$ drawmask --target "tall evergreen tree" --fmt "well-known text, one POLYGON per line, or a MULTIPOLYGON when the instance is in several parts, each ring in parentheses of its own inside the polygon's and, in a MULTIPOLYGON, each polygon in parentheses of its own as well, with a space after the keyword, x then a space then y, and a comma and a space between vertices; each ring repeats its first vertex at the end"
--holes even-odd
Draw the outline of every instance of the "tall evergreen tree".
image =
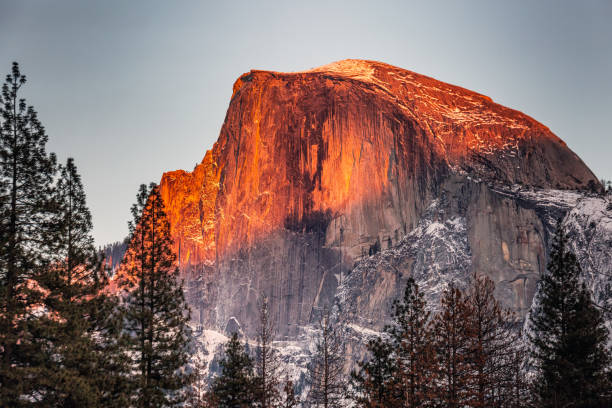
POLYGON ((355 402, 358 407, 371 408, 392 408, 404 406, 403 396, 398 394, 398 375, 396 361, 392 344, 381 337, 369 341, 367 347, 370 357, 367 361, 358 362, 359 370, 351 372, 351 399, 355 402))
POLYGON ((434 400, 439 405, 450 408, 457 408, 467 406, 469 399, 468 385, 470 380, 471 368, 469 359, 470 349, 471 328, 470 317, 471 312, 469 304, 460 289, 451 284, 445 291, 441 303, 442 309, 434 318, 434 325, 436 353, 439 372, 434 400))
POLYGON ((126 374, 125 357, 121 332, 121 316, 116 298, 106 292, 108 280, 101 266, 101 256, 95 249, 91 235, 92 223, 80 176, 72 159, 68 159, 66 166, 61 166, 53 198, 53 215, 50 232, 53 236, 53 260, 39 273, 38 282, 45 294, 43 301, 46 313, 40 315, 38 337, 45 340, 47 359, 41 366, 44 377, 44 389, 39 392, 39 401, 46 406, 76 407, 125 406, 127 393, 125 388, 126 374))
POLYGON ((520 342, 520 333, 519 326, 512 312, 501 307, 500 303, 494 297, 495 286, 492 280, 485 276, 480 276, 475 274, 472 278, 472 282, 467 299, 470 309, 469 322, 471 326, 469 358, 472 372, 468 383, 469 393, 469 405, 476 408, 503 406, 504 402, 510 399, 509 391, 513 388, 514 380, 514 373, 511 369, 515 355, 515 348, 520 342))
POLYGON ((341 334, 341 329, 333 325, 329 312, 325 312, 322 317, 319 323, 320 332, 315 347, 315 352, 308 368, 308 382, 310 386, 309 398, 311 405, 318 407, 331 408, 340 407, 346 390, 346 385, 342 374, 344 362, 344 355, 341 334))
POLYGON ((130 223, 130 245, 125 255, 120 280, 120 284, 125 296, 127 331, 130 335, 130 347, 133 357, 132 363, 134 372, 135 386, 134 405, 145 408, 152 407, 175 406, 183 402, 186 397, 186 387, 190 378, 184 369, 188 360, 188 339, 187 334, 188 308, 186 304, 178 269, 174 264, 176 257, 172 250, 169 222, 165 213, 163 201, 158 186, 153 183, 148 187, 141 184, 136 203, 132 208, 133 219, 130 223))
POLYGON ((256 389, 255 380, 253 374, 253 361, 246 352, 239 340, 235 332, 225 346, 225 356, 220 362, 221 372, 220 376, 214 379, 208 396, 209 404, 214 407, 221 408, 242 408, 255 406, 256 398, 256 389))
POLYGON ((388 328, 397 356, 397 363, 398 393, 404 402, 403 407, 423 407, 430 399, 433 392, 432 386, 437 371, 435 367, 434 348, 429 318, 429 312, 425 310, 426 303, 423 296, 414 280, 410 277, 405 288, 403 299, 394 301, 392 316, 394 323, 388 328))
POLYGON ((274 323, 270 315, 267 295, 263 296, 259 308, 259 324, 257 336, 258 343, 255 366, 258 406, 264 408, 271 408, 277 405, 280 398, 279 389, 278 391, 279 381, 280 361, 276 350, 272 346, 274 331, 274 323))
POLYGON ((610 354, 607 348, 608 334, 600 311, 593 305, 590 291, 580 280, 581 269, 575 255, 568 249, 566 236, 559 221, 553 242, 546 274, 541 278, 536 306, 530 316, 530 324, 532 332, 529 336, 532 347, 532 357, 539 372, 534 384, 539 407, 587 407, 610 406, 610 383, 606 374, 610 361, 610 354))
POLYGON ((35 388, 32 380, 37 377, 36 367, 39 363, 42 344, 33 337, 32 333, 43 294, 36 283, 37 273, 47 261, 50 246, 48 230, 53 179, 55 172, 55 157, 46 153, 47 135, 32 106, 27 106, 25 100, 19 97, 20 90, 26 82, 25 76, 21 74, 18 64, 13 62, 12 72, 7 76, 0 95, 0 345, 0 406, 19 406, 26 403, 22 396, 31 396, 35 388))

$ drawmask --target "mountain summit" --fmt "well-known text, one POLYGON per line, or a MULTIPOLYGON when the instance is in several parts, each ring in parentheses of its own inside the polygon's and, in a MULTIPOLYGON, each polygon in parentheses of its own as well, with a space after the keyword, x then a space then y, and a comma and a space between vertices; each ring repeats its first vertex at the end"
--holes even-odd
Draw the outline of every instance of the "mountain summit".
POLYGON ((486 96, 409 71, 378 62, 359 60, 344 60, 304 72, 288 73, 252 71, 241 76, 234 85, 232 98, 219 139, 193 172, 175 171, 164 174, 161 185, 170 214, 175 241, 180 248, 182 265, 216 261, 217 257, 248 247, 271 232, 289 225, 308 228, 309 221, 332 222, 335 241, 342 235, 341 246, 354 257, 378 238, 399 238, 415 226, 423 209, 437 193, 440 182, 454 175, 496 183, 515 184, 540 188, 580 189, 597 179, 578 157, 546 127, 524 114, 497 104, 486 96))
POLYGON ((549 129, 523 113, 502 106, 483 95, 406 70, 374 61, 344 60, 307 71, 290 73, 251 71, 238 77, 218 141, 191 173, 181 170, 165 173, 160 184, 195 321, 203 328, 200 341, 209 362, 222 336, 237 327, 247 338, 256 335, 258 300, 266 294, 279 339, 287 343, 283 355, 298 368, 307 357, 314 326, 323 311, 331 309, 352 333, 353 351, 388 321, 391 302, 400 294, 409 276, 415 279, 434 306, 447 283, 466 284, 473 272, 487 275, 496 283, 496 297, 523 317, 531 307, 538 279, 546 269, 550 236, 558 218, 563 218, 588 282, 597 297, 606 301, 604 278, 597 271, 612 275, 608 243, 612 236, 612 206, 608 198, 585 195, 584 190, 600 184, 584 163, 549 129))

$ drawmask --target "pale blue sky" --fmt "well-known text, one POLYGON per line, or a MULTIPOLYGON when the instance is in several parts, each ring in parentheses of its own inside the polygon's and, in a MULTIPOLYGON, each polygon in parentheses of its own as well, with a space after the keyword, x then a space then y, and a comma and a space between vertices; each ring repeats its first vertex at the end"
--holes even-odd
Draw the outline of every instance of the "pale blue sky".
POLYGON ((127 233, 126 223, 139 183, 159 180, 164 171, 182 168, 190 171, 219 136, 235 78, 252 68, 285 71, 303 70, 346 58, 376 59, 483 93, 500 103, 522 111, 548 126, 576 152, 599 177, 612 178, 611 142, 612 96, 612 1, 332 1, 126 1, 0 0, 0 74, 9 73, 11 61, 19 61, 29 80, 25 95, 38 111, 50 137, 49 148, 61 157, 74 156, 83 176, 95 226, 94 234, 98 244, 122 239, 127 233))

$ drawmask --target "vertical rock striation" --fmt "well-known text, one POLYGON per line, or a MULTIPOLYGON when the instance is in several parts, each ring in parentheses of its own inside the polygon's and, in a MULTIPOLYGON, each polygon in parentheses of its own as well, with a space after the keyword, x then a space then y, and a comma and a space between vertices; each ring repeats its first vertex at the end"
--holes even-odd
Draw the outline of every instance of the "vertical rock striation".
POLYGON ((524 195, 514 194, 518 185, 524 190, 579 190, 598 181, 581 160, 545 126, 517 111, 500 106, 486 96, 381 62, 346 60, 304 72, 288 73, 252 71, 238 78, 218 141, 192 172, 176 171, 163 174, 161 185, 182 270, 188 278, 196 317, 205 327, 222 331, 233 317, 248 336, 254 334, 258 296, 268 294, 281 339, 292 339, 342 296, 354 296, 340 303, 361 309, 350 311, 363 327, 378 328, 389 304, 410 274, 418 275, 435 291, 435 283, 476 271, 490 275, 498 285, 498 297, 524 315, 530 307, 538 276, 545 270, 551 215, 524 195), (370 255, 395 249, 394 262, 372 269, 367 278, 346 277, 355 271, 362 273, 370 255), (448 254, 450 242, 457 241, 458 253, 448 254))

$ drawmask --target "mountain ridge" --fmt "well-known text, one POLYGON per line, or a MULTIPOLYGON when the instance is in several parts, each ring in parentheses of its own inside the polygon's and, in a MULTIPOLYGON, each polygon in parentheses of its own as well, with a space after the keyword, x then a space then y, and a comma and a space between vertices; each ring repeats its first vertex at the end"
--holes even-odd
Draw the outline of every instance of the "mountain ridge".
POLYGON ((317 333, 317 321, 326 310, 332 310, 334 320, 346 328, 347 371, 364 354, 364 344, 388 322, 392 301, 400 296, 409 276, 421 285, 431 308, 435 308, 441 292, 450 282, 465 288, 473 273, 486 275, 496 283, 496 298, 523 319, 531 309, 540 276, 545 273, 552 232, 559 217, 568 226, 587 281, 599 300, 608 298, 606 275, 595 270, 612 264, 605 247, 612 241, 610 197, 594 198, 584 192, 601 186, 589 168, 548 128, 526 115, 495 103, 488 97, 383 63, 348 60, 298 73, 280 73, 258 70, 243 74, 236 82, 219 139, 192 172, 180 170, 164 173, 160 184, 194 325, 194 359, 204 361, 211 376, 223 341, 236 326, 248 340, 256 337, 259 301, 265 294, 276 329, 275 344, 299 389, 305 390, 303 373, 317 333), (591 228, 593 220, 601 220, 601 227, 591 228))
MULTIPOLYGON (((260 154, 266 154, 269 159, 295 160, 296 149, 278 157, 279 146, 265 147, 266 143, 282 143, 291 139, 291 132, 309 132, 297 122, 294 129, 286 129, 283 135, 270 136, 276 130, 261 129, 259 114, 265 120, 273 115, 274 105, 261 110, 258 104, 289 104, 292 109, 274 117, 280 121, 293 114, 310 96, 295 101, 300 90, 253 101, 245 101, 273 87, 303 87, 325 95, 315 95, 313 105, 296 114, 305 121, 312 112, 320 116, 311 125, 321 126, 333 122, 333 113, 326 112, 326 108, 351 110, 350 103, 369 97, 379 112, 390 112, 391 119, 411 126, 398 144, 411 144, 411 139, 420 138, 421 156, 430 155, 430 160, 423 160, 422 167, 437 167, 437 172, 465 172, 473 176, 542 187, 582 188, 591 180, 597 182, 596 178, 573 152, 546 127, 527 115, 494 103, 489 97, 418 74, 382 63, 358 60, 344 60, 311 70, 290 73, 256 70, 241 75, 235 83, 228 113, 219 139, 192 173, 177 171, 165 173, 161 182, 167 204, 175 194, 170 192, 173 179, 178 177, 185 183, 193 183, 192 199, 199 193, 205 197, 188 217, 201 219, 200 236, 195 232, 197 221, 188 226, 193 243, 202 240, 202 246, 181 244, 181 254, 196 255, 197 261, 211 261, 216 257, 218 243, 212 231, 224 216, 236 217, 219 206, 218 198, 224 198, 223 178, 237 172, 236 168, 223 171, 228 162, 223 153, 223 149, 233 149, 238 156, 243 148, 250 148, 252 172, 243 168, 245 186, 252 187, 242 193, 249 195, 265 195, 267 190, 261 191, 260 176, 263 172, 260 154), (245 129, 252 140, 233 140, 244 128, 229 130, 233 122, 245 123, 251 121, 254 129, 245 129), (333 88, 342 86, 334 81, 351 81, 346 94, 334 94, 333 88), (522 168, 516 169, 517 155, 522 157, 519 167, 535 168, 527 178, 522 168), (549 174, 568 166, 568 170, 561 174, 549 174), (205 185, 206 192, 198 191, 198 185, 205 185), (541 154, 545 148, 553 153, 546 155, 541 154), (239 113, 252 113, 247 119, 239 113), (245 110, 244 102, 252 105, 245 110), (542 156, 548 163, 540 163, 542 156)), ((347 145, 346 137, 334 142, 340 145, 332 159, 340 160, 340 171, 345 183, 335 183, 328 177, 327 184, 321 177, 328 158, 324 156, 330 141, 325 139, 325 129, 318 129, 314 139, 305 143, 295 142, 304 152, 297 152, 303 162, 300 168, 291 168, 282 182, 292 184, 295 177, 310 190, 304 199, 313 198, 315 212, 329 210, 333 213, 344 209, 356 201, 336 192, 349 189, 350 180, 354 175, 351 160, 342 154, 342 144, 347 145), (329 202, 334 202, 333 208, 324 208, 329 202)), ((396 153, 404 147, 396 144, 383 153, 398 160, 396 153)), ((334 130, 340 132, 366 133, 368 129, 350 129, 350 124, 357 122, 351 118, 348 129, 334 130)), ((177 210, 170 204, 171 216, 175 221, 186 218, 186 213, 174 214, 177 210)), ((303 208, 293 209, 299 219, 305 215, 303 208)), ((394 165, 380 157, 380 168, 394 165)), ((371 132, 353 137, 359 141, 371 136, 371 132)), ((365 112, 373 114, 366 109, 357 109, 355 117, 365 112)), ((240 211, 249 220, 254 214, 248 211, 240 211)), ((285 220, 275 220, 274 225, 282 227, 285 220)), ((194 203, 179 204, 181 210, 194 203)), ((386 182, 380 173, 380 185, 386 182)))

